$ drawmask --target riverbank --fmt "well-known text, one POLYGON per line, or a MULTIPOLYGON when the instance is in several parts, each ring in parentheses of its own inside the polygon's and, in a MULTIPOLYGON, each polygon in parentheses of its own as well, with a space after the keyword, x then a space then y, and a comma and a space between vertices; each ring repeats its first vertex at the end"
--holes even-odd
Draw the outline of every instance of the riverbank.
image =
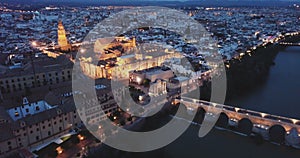
MULTIPOLYGON (((150 152, 140 153, 123 152, 104 145, 99 152, 95 153, 93 157, 110 157, 137 158, 163 157, 167 158, 198 157, 202 156, 215 158, 214 157, 228 156, 233 157, 272 157, 279 158, 286 157, 295 158, 300 155, 300 150, 285 146, 279 146, 266 141, 261 141, 255 138, 243 136, 229 131, 214 128, 208 135, 203 138, 199 138, 198 135, 199 125, 192 125, 181 137, 174 142, 164 148, 150 152)), ((270 44, 256 49, 251 55, 243 56, 243 58, 237 58, 230 61, 230 68, 226 71, 232 77, 230 81, 232 85, 230 92, 230 97, 240 97, 241 93, 245 94, 263 83, 267 78, 270 68, 274 65, 274 61, 279 51, 284 50, 285 46, 274 45, 270 44), (246 87, 246 91, 242 89, 246 87), (240 87, 242 84, 243 88, 240 87)), ((166 117, 170 112, 161 113, 146 119, 140 129, 134 131, 149 131, 162 126, 170 120, 170 118, 166 117)), ((206 91, 209 90, 208 85, 206 91)))
MULTIPOLYGON (((274 60, 279 52, 285 49, 288 46, 284 46, 277 44, 269 43, 258 47, 254 50, 248 52, 242 53, 241 52, 242 56, 237 56, 231 59, 232 60, 225 61, 226 68, 227 84, 227 89, 226 100, 225 104, 231 100, 242 96, 247 94, 264 83, 269 75, 270 68, 275 65, 274 60)), ((210 97, 211 91, 211 82, 205 82, 201 88, 201 99, 209 101, 211 96, 210 97)), ((300 34, 296 35, 289 35, 282 39, 276 43, 285 42, 300 42, 300 34)))
POLYGON ((299 112, 300 108, 297 103, 299 102, 300 95, 299 91, 300 83, 300 72, 297 70, 300 66, 299 58, 300 58, 300 46, 289 46, 284 50, 279 52, 274 61, 276 64, 271 67, 270 71, 266 80, 262 85, 255 88, 251 91, 244 95, 239 97, 236 97, 228 101, 227 104, 231 105, 235 105, 245 109, 256 110, 266 113, 299 119, 300 117, 299 112))
MULTIPOLYGON (((90 155, 89 157, 94 158, 98 157, 125 158, 151 158, 156 157, 163 158, 204 157, 216 158, 220 157, 229 156, 235 158, 245 157, 246 158, 261 157, 284 158, 282 157, 297 158, 300 154, 300 150, 294 149, 290 147, 284 146, 280 146, 269 142, 263 141, 259 141, 254 137, 248 137, 244 135, 240 135, 233 132, 218 128, 213 128, 209 133, 209 134, 202 138, 198 138, 198 133, 200 128, 200 124, 194 124, 189 127, 187 131, 176 140, 170 144, 163 148, 156 150, 148 152, 138 153, 130 152, 126 152, 115 149, 108 146, 104 145, 95 153, 90 155)), ((144 121, 143 126, 141 130, 147 129, 149 130, 154 129, 167 123, 171 118, 171 117, 164 115, 154 116, 144 121)))

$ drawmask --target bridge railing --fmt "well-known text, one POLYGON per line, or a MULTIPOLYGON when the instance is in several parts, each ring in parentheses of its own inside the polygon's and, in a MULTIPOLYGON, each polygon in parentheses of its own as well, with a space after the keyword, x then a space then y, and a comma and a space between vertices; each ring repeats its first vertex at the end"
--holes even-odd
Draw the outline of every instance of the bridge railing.
POLYGON ((256 111, 250 110, 245 109, 237 107, 215 103, 209 102, 207 101, 190 98, 185 97, 181 97, 181 99, 179 99, 176 101, 187 102, 191 103, 196 106, 216 108, 222 108, 222 111, 226 113, 235 113, 239 115, 241 115, 246 118, 246 117, 250 118, 249 117, 259 120, 263 120, 272 122, 272 124, 279 124, 283 125, 286 129, 290 129, 293 127, 299 128, 298 130, 300 133, 300 120, 298 119, 291 118, 275 115, 270 114, 256 111))

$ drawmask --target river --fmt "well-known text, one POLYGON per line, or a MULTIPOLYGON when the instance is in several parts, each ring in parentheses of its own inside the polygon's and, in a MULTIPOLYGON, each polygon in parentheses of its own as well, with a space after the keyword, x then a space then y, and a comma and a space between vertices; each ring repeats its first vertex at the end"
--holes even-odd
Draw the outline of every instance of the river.
MULTIPOLYGON (((218 129, 213 129, 209 134, 202 138, 198 137, 199 126, 191 125, 185 133, 172 143, 161 149, 156 151, 143 153, 132 153, 126 156, 122 154, 118 156, 107 155, 103 157, 114 157, 147 158, 153 157, 162 158, 226 158, 228 157, 233 158, 297 158, 300 156, 300 149, 295 149, 285 146, 280 146, 267 142, 263 142, 263 144, 256 144, 253 138, 247 137, 230 132, 218 129)), ((253 90, 242 96, 237 97, 230 101, 229 104, 248 109, 300 119, 300 74, 300 47, 287 47, 286 49, 278 54, 275 60, 275 65, 271 67, 267 80, 253 90)))
POLYGON ((229 104, 244 108, 273 114, 283 116, 295 118, 300 119, 300 56, 300 47, 288 47, 283 51, 279 52, 275 60, 275 65, 271 67, 268 77, 266 82, 261 85, 250 92, 243 96, 237 97, 228 103, 229 104))
MULTIPOLYGON (((300 47, 288 47, 279 53, 275 59, 275 65, 271 67, 267 80, 256 88, 244 95, 235 98, 229 102, 232 105, 244 108, 278 115, 283 116, 296 118, 300 119, 300 47)), ((194 157, 217 158, 222 157, 241 158, 239 157, 248 158, 270 158, 268 157, 277 158, 295 158, 300 156, 300 150, 290 148, 283 146, 278 146, 268 142, 264 142, 263 144, 259 145, 256 144, 253 139, 225 131, 221 131, 215 129, 202 139, 197 137, 198 128, 191 126, 186 133, 173 143, 166 147, 166 157, 182 158, 185 157, 194 157)))

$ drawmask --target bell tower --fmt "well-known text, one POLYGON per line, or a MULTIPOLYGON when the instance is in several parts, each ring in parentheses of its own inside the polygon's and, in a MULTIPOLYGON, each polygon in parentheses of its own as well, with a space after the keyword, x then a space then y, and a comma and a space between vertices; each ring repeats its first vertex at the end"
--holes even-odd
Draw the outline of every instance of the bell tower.
POLYGON ((71 50, 71 46, 68 41, 67 39, 65 30, 61 20, 59 20, 58 25, 58 44, 61 50, 66 51, 67 51, 71 50))

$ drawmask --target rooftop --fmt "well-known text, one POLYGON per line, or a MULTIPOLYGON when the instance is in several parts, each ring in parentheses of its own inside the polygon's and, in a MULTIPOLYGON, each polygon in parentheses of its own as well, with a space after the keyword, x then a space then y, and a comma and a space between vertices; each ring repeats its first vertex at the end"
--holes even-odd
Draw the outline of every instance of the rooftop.
POLYGON ((11 108, 7 110, 7 112, 14 121, 21 119, 27 116, 34 115, 48 110, 56 107, 55 105, 51 105, 46 102, 47 101, 42 100, 35 102, 29 102, 27 98, 25 96, 23 99, 23 104, 17 107, 11 108))

